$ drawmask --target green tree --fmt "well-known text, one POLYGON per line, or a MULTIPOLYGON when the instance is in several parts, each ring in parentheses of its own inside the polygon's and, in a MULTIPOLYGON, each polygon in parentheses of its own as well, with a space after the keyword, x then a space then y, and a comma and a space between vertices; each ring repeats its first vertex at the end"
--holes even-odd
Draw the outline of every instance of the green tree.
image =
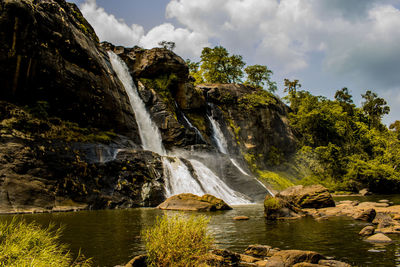
POLYGON ((301 86, 301 85, 297 79, 291 81, 288 79, 284 79, 284 87, 285 85, 284 92, 288 92, 288 95, 283 98, 288 101, 290 103, 290 107, 296 112, 297 112, 299 102, 297 98, 297 91, 301 86))
POLYGON ((297 90, 297 89, 301 87, 301 83, 300 85, 299 80, 295 79, 296 80, 291 81, 288 79, 284 79, 284 85, 285 87, 284 92, 288 92, 290 94, 296 94, 297 90))
POLYGON ((270 70, 269 70, 267 66, 261 65, 253 65, 251 66, 247 66, 244 70, 247 75, 247 79, 245 83, 246 84, 259 88, 261 88, 265 86, 263 85, 267 85, 267 89, 272 93, 276 91, 277 89, 276 82, 272 82, 271 79, 271 75, 274 73, 270 70))
POLYGON ((238 55, 229 55, 228 51, 222 46, 217 46, 213 48, 207 47, 203 48, 201 55, 201 63, 200 70, 202 74, 205 81, 211 83, 235 83, 240 82, 241 77, 243 77, 243 73, 242 69, 245 64, 243 61, 242 56, 238 55))
POLYGON ((166 41, 164 40, 160 42, 157 44, 164 48, 173 51, 176 46, 175 42, 170 41, 166 41))
POLYGON ((336 101, 338 101, 343 108, 343 110, 347 112, 349 115, 353 115, 354 113, 354 109, 355 105, 353 104, 352 95, 349 93, 348 88, 345 87, 340 90, 337 90, 334 97, 336 101))
POLYGON ((389 126, 389 129, 393 131, 396 135, 399 140, 400 138, 400 121, 398 120, 397 120, 389 126))
POLYGON ((387 106, 387 102, 382 98, 378 97, 378 95, 369 90, 365 92, 367 93, 361 95, 364 100, 365 100, 362 104, 362 109, 367 116, 368 118, 369 129, 372 125, 372 127, 381 128, 381 120, 384 115, 389 113, 390 112, 390 108, 391 107, 387 106))
POLYGON ((205 82, 202 75, 200 69, 199 71, 200 62, 196 62, 192 61, 189 59, 188 60, 187 58, 186 63, 189 69, 189 75, 193 77, 195 81, 194 82, 195 85, 203 83, 205 83, 205 82))

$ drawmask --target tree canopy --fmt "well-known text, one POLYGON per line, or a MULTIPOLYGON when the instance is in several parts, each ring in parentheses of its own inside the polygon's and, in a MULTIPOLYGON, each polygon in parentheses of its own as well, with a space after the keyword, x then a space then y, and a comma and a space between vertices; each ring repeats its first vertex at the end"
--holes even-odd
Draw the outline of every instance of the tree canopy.
POLYGON ((270 70, 269 70, 267 66, 261 65, 250 65, 252 66, 247 66, 244 70, 247 75, 247 79, 245 83, 245 84, 253 86, 253 87, 262 88, 266 85, 267 85, 267 90, 271 92, 275 92, 277 89, 276 82, 272 82, 271 79, 271 75, 274 73, 270 70))

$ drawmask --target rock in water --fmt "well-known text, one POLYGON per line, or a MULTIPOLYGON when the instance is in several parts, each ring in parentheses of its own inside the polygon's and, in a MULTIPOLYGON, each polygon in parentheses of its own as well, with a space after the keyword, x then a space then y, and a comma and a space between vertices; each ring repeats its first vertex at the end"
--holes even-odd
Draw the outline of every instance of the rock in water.
POLYGON ((288 219, 299 218, 303 216, 303 212, 298 207, 287 201, 286 200, 279 197, 275 197, 267 196, 264 201, 264 214, 266 218, 266 219, 270 220, 283 219, 288 219))
POLYGON ((320 254, 312 251, 290 250, 284 250, 277 252, 268 260, 268 264, 265 266, 292 266, 298 263, 302 263, 305 262, 307 263, 318 264, 319 261, 325 258, 320 254))
POLYGON ((335 203, 332 197, 327 188, 321 185, 315 185, 307 186, 299 185, 297 186, 290 187, 276 195, 276 197, 284 199, 289 202, 301 208, 317 208, 334 207, 335 203))
POLYGON ((376 229, 372 226, 367 226, 363 228, 359 233, 359 235, 364 236, 370 236, 374 234, 375 230, 376 229))
POLYGON ((376 234, 367 238, 366 241, 376 243, 391 243, 392 241, 392 239, 381 233, 377 233, 379 234, 376 234))
POLYGON ((176 210, 199 211, 211 211, 224 210, 228 210, 233 209, 223 201, 223 200, 208 194, 204 195, 201 197, 193 194, 187 193, 182 193, 184 194, 175 195, 169 198, 159 205, 158 208, 165 210, 176 210))

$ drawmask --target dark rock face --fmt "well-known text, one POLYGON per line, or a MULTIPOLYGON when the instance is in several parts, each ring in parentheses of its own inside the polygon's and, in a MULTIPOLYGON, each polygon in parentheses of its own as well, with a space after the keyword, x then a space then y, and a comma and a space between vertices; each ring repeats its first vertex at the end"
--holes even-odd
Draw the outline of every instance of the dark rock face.
POLYGON ((1 165, 0 176, 0 213, 40 212, 74 210, 85 209, 124 208, 143 206, 156 206, 164 200, 163 174, 162 163, 159 156, 151 152, 130 150, 120 152, 114 160, 103 162, 89 162, 83 151, 79 151, 79 143, 72 147, 62 143, 54 143, 32 144, 20 139, 11 138, 0 144, 1 165))
POLYGON ((2 83, 0 98, 11 102, 26 105, 35 105, 38 101, 45 102, 48 106, 48 112, 61 118, 76 122, 85 127, 89 126, 107 130, 113 129, 117 132, 128 136, 137 142, 139 142, 134 116, 126 94, 121 84, 115 77, 107 56, 99 46, 97 37, 92 28, 83 17, 76 5, 60 0, 33 1, 23 0, 11 0, 0 3, 0 73, 0 79, 2 83))
POLYGON ((273 158, 286 157, 295 151, 296 145, 296 139, 289 125, 287 118, 288 108, 280 100, 264 91, 237 84, 204 84, 196 86, 204 93, 208 102, 214 104, 214 112, 213 117, 223 126, 224 134, 231 137, 228 141, 228 145, 233 152, 242 151, 243 154, 255 155, 254 160, 259 167, 264 168, 277 163, 270 160, 273 158))

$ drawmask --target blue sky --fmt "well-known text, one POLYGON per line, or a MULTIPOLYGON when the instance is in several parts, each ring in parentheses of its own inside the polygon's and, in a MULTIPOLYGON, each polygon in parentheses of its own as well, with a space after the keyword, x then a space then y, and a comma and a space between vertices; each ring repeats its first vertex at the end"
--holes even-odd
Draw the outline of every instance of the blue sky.
POLYGON ((78 5, 101 39, 117 44, 128 46, 138 45, 147 48, 155 47, 160 40, 170 40, 176 43, 176 53, 186 59, 198 60, 203 46, 223 45, 233 54, 241 54, 248 65, 257 64, 266 65, 274 71, 273 80, 277 81, 280 88, 278 94, 282 95, 282 82, 284 78, 299 79, 303 89, 308 90, 315 94, 332 98, 336 90, 347 87, 353 95, 355 103, 359 105, 361 101, 360 95, 367 90, 372 90, 387 100, 391 108, 391 113, 383 119, 387 125, 400 117, 400 1, 396 0, 146 0, 77 0, 71 1, 78 5))

